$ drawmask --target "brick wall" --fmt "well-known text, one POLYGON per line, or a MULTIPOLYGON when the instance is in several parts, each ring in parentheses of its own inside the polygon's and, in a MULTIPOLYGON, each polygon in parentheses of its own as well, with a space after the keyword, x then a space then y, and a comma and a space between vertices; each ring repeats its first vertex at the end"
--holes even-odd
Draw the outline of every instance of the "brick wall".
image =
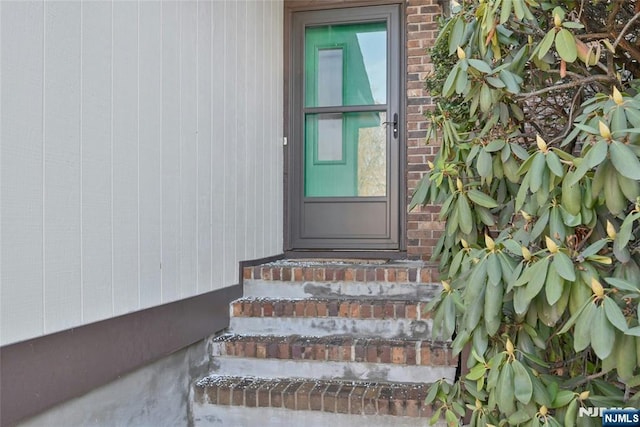
MULTIPOLYGON (((437 0, 407 0, 406 6, 407 38, 407 120, 406 124, 407 134, 407 194, 409 201, 417 184, 427 168, 426 161, 433 158, 437 145, 427 144, 425 139, 428 122, 424 114, 433 108, 432 100, 424 87, 424 82, 433 66, 425 49, 432 46, 437 36, 438 27, 437 20, 442 10, 437 0)), ((438 208, 431 206, 416 208, 407 215, 407 253, 409 258, 428 260, 444 226, 438 219, 438 208)))

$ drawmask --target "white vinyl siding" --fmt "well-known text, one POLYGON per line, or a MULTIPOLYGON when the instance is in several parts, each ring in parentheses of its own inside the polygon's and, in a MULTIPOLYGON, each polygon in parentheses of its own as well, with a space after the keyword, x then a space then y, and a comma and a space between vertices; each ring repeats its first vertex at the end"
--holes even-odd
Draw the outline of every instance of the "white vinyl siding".
POLYGON ((238 283, 239 262, 282 253, 282 1, 195 1, 123 0, 105 1, 22 1, 0 1, 0 346, 207 292, 238 283))

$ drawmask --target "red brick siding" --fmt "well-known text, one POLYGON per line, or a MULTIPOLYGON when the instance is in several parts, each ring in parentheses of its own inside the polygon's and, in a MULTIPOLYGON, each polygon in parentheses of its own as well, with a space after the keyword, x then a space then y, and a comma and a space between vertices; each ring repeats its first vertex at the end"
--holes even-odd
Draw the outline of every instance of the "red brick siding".
MULTIPOLYGON (((407 114, 406 118, 407 140, 407 167, 406 171, 407 193, 409 201, 418 182, 426 170, 426 161, 433 158, 437 147, 433 144, 427 144, 425 139, 428 122, 425 114, 433 108, 431 97, 424 87, 424 81, 432 70, 432 65, 426 49, 432 46, 437 36, 438 27, 437 20, 442 11, 436 0, 407 0, 406 9, 407 35, 406 39, 407 47, 407 114)), ((438 208, 428 206, 424 208, 417 208, 407 215, 407 253, 409 258, 429 260, 444 225, 438 221, 438 208)))

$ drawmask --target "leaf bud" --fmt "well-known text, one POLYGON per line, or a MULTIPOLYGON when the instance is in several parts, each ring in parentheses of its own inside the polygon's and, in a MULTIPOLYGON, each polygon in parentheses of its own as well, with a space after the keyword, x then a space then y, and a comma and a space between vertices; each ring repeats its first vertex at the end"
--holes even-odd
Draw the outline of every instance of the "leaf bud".
POLYGON ((545 236, 546 245, 548 250, 553 254, 557 253, 559 249, 557 244, 548 236, 545 236))
POLYGON ((609 128, 604 122, 600 121, 599 122, 599 131, 601 136, 606 139, 610 139, 611 137, 611 132, 609 128))
POLYGON ((486 247, 490 250, 494 250, 495 246, 495 242, 494 241, 489 235, 485 234, 485 243, 486 247))
POLYGON ((465 239, 461 239, 461 243, 463 247, 463 248, 468 249, 469 249, 469 244, 465 239))
POLYGON ((624 100, 622 95, 615 85, 613 88, 613 93, 612 97, 614 101, 617 105, 620 105, 624 103, 624 100))
POLYGON ((527 222, 531 221, 532 217, 532 216, 528 214, 528 213, 523 210, 520 211, 520 212, 522 216, 527 222))
POLYGON ((457 55, 460 60, 462 60, 466 58, 466 54, 464 50, 459 46, 457 48, 457 55))
POLYGON ((613 240, 615 239, 617 234, 615 228, 612 223, 608 220, 607 219, 606 230, 607 234, 610 239, 613 240))
POLYGON ((429 160, 427 160, 427 163, 428 165, 431 170, 435 169, 435 166, 433 162, 429 160))
POLYGON ((475 407, 478 411, 479 410, 482 408, 482 402, 478 399, 476 397, 475 403, 475 407))
POLYGON ((451 287, 448 281, 444 281, 443 279, 442 284, 442 285, 444 289, 446 292, 450 292, 451 288, 451 287))
POLYGON ((522 249, 522 255, 525 260, 528 261, 531 259, 531 254, 527 247, 523 246, 522 249))
POLYGON ((514 346, 512 342, 508 337, 505 346, 505 348, 508 355, 511 356, 513 355, 515 350, 514 346))
POLYGON ((539 150, 545 153, 548 151, 548 148, 546 143, 542 137, 538 134, 537 136, 536 134, 536 142, 539 150))
POLYGON ((459 178, 458 177, 456 181, 457 189, 460 192, 464 191, 463 190, 463 184, 461 179, 459 178))
POLYGON ((604 296, 604 289, 600 282, 595 278, 592 278, 591 283, 591 288, 596 297, 600 299, 604 296))
POLYGON ((548 414, 548 408, 544 405, 543 404, 540 408, 540 415, 545 416, 548 414))
POLYGON ((586 400, 589 396, 591 391, 587 390, 579 394, 579 400, 582 401, 586 400))
POLYGON ((562 24, 562 19, 558 13, 554 14, 554 23, 555 27, 560 27, 562 24))

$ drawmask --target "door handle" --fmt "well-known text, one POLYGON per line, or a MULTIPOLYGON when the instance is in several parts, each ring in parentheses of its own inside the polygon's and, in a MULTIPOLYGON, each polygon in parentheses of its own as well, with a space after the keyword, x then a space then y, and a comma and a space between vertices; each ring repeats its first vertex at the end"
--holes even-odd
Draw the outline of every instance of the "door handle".
POLYGON ((386 121, 381 124, 386 125, 392 124, 392 128, 393 138, 396 139, 398 138, 398 113, 394 113, 393 116, 393 121, 386 121))

